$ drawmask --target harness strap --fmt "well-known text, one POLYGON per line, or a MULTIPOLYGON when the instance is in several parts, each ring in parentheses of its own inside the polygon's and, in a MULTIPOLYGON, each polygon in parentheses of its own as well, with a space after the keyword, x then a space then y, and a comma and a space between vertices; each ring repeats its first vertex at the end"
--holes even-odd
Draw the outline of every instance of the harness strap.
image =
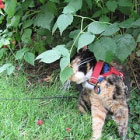
POLYGON ((114 74, 123 78, 124 78, 124 74, 121 72, 117 70, 113 67, 111 67, 109 71, 101 75, 104 77, 114 74))
POLYGON ((98 82, 98 78, 101 72, 102 68, 104 64, 104 62, 100 61, 98 61, 95 66, 94 71, 93 69, 92 75, 89 81, 90 82, 96 84, 98 82))
POLYGON ((110 67, 109 71, 107 70, 106 69, 105 73, 100 75, 101 72, 104 64, 104 62, 100 61, 98 61, 95 66, 90 79, 89 82, 96 85, 98 82, 103 80, 104 78, 105 77, 106 77, 113 74, 118 76, 124 78, 124 74, 121 72, 117 70, 113 67, 110 67))

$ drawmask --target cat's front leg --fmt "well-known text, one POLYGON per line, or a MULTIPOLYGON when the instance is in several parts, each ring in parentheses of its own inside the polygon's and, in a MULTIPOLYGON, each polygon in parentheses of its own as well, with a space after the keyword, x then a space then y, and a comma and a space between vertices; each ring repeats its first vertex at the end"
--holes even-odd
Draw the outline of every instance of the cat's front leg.
POLYGON ((87 111, 91 111, 91 106, 90 97, 89 93, 90 95, 90 91, 89 91, 84 88, 82 89, 84 90, 81 90, 78 100, 78 107, 79 111, 83 113, 87 113, 87 111))
POLYGON ((101 137, 102 132, 102 128, 103 128, 107 112, 107 110, 106 110, 98 99, 91 98, 91 105, 92 121, 92 129, 93 133, 92 138, 91 140, 99 140, 101 137))
POLYGON ((128 127, 128 116, 129 118, 128 113, 129 112, 128 107, 125 101, 124 103, 123 101, 121 102, 113 100, 108 100, 107 104, 106 102, 106 107, 112 112, 113 112, 114 121, 117 123, 118 127, 118 131, 121 138, 125 139, 127 133, 128 127))
POLYGON ((124 140, 127 134, 128 128, 128 107, 126 106, 120 106, 116 112, 114 114, 114 120, 117 124, 118 126, 118 130, 120 137, 124 140))

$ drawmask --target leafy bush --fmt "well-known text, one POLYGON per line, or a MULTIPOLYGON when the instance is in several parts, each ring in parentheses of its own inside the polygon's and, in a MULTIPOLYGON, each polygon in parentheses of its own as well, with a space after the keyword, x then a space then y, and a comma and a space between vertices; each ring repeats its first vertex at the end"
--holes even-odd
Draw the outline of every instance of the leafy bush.
MULTIPOLYGON (((1 27, 0 38, 0 59, 5 59, 5 53, 11 54, 12 53, 16 60, 20 62, 24 60, 33 65, 34 65, 35 58, 35 54, 40 54, 36 59, 40 59, 41 62, 50 63, 60 59, 60 69, 61 67, 60 78, 63 84, 72 73, 72 70, 70 66, 70 58, 73 54, 75 50, 78 50, 84 46, 88 45, 90 50, 94 53, 97 60, 101 59, 102 60, 108 62, 112 61, 114 59, 118 59, 123 63, 126 59, 136 47, 136 45, 140 40, 140 3, 136 0, 104 0, 106 1, 98 0, 62 0, 64 1, 56 0, 48 0, 47 2, 44 0, 5 0, 5 9, 0 11, 1 15, 0 20, 1 27)), ((0 71, 8 70, 12 65, 12 63, 10 67, 3 66, 0 69, 0 71)), ((14 66, 13 66, 10 73, 14 70, 14 66)))

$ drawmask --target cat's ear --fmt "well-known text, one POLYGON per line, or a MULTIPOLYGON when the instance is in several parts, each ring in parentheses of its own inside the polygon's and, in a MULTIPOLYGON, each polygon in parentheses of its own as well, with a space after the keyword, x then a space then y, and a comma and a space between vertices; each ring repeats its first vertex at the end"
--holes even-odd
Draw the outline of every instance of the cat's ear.
POLYGON ((84 46, 83 49, 83 51, 86 51, 88 48, 88 46, 84 46))
POLYGON ((80 53, 84 52, 88 50, 88 46, 85 46, 79 50, 78 53, 80 53))
POLYGON ((81 49, 83 49, 83 51, 87 51, 88 47, 89 46, 85 46, 81 49))

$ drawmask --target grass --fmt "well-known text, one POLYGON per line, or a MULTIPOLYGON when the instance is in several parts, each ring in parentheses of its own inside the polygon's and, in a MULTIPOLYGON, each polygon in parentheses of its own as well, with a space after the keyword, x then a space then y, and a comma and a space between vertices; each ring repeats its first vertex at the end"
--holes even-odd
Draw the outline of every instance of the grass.
MULTIPOLYGON (((77 109, 77 99, 71 99, 70 100, 64 99, 53 99, 47 100, 29 100, 25 101, 21 100, 9 101, 0 101, 0 140, 86 140, 90 139, 91 135, 91 118, 90 114, 81 115, 77 109), (37 120, 43 120, 43 125, 37 125, 37 120)), ((36 82, 36 84, 29 85, 25 76, 20 74, 8 77, 4 76, 0 76, 0 98, 22 98, 39 97, 50 96, 63 95, 70 96, 77 95, 77 93, 73 88, 68 91, 61 91, 59 86, 61 86, 59 82, 55 82, 49 85, 42 83, 36 82)), ((139 117, 140 113, 139 109, 140 105, 140 97, 134 92, 132 98, 134 99, 130 103, 130 115, 131 113, 129 128, 129 136, 131 139, 138 140, 140 139, 140 119, 139 117)), ((112 120, 107 120, 104 128, 102 140, 120 140, 117 137, 117 130, 115 125, 112 120)))

